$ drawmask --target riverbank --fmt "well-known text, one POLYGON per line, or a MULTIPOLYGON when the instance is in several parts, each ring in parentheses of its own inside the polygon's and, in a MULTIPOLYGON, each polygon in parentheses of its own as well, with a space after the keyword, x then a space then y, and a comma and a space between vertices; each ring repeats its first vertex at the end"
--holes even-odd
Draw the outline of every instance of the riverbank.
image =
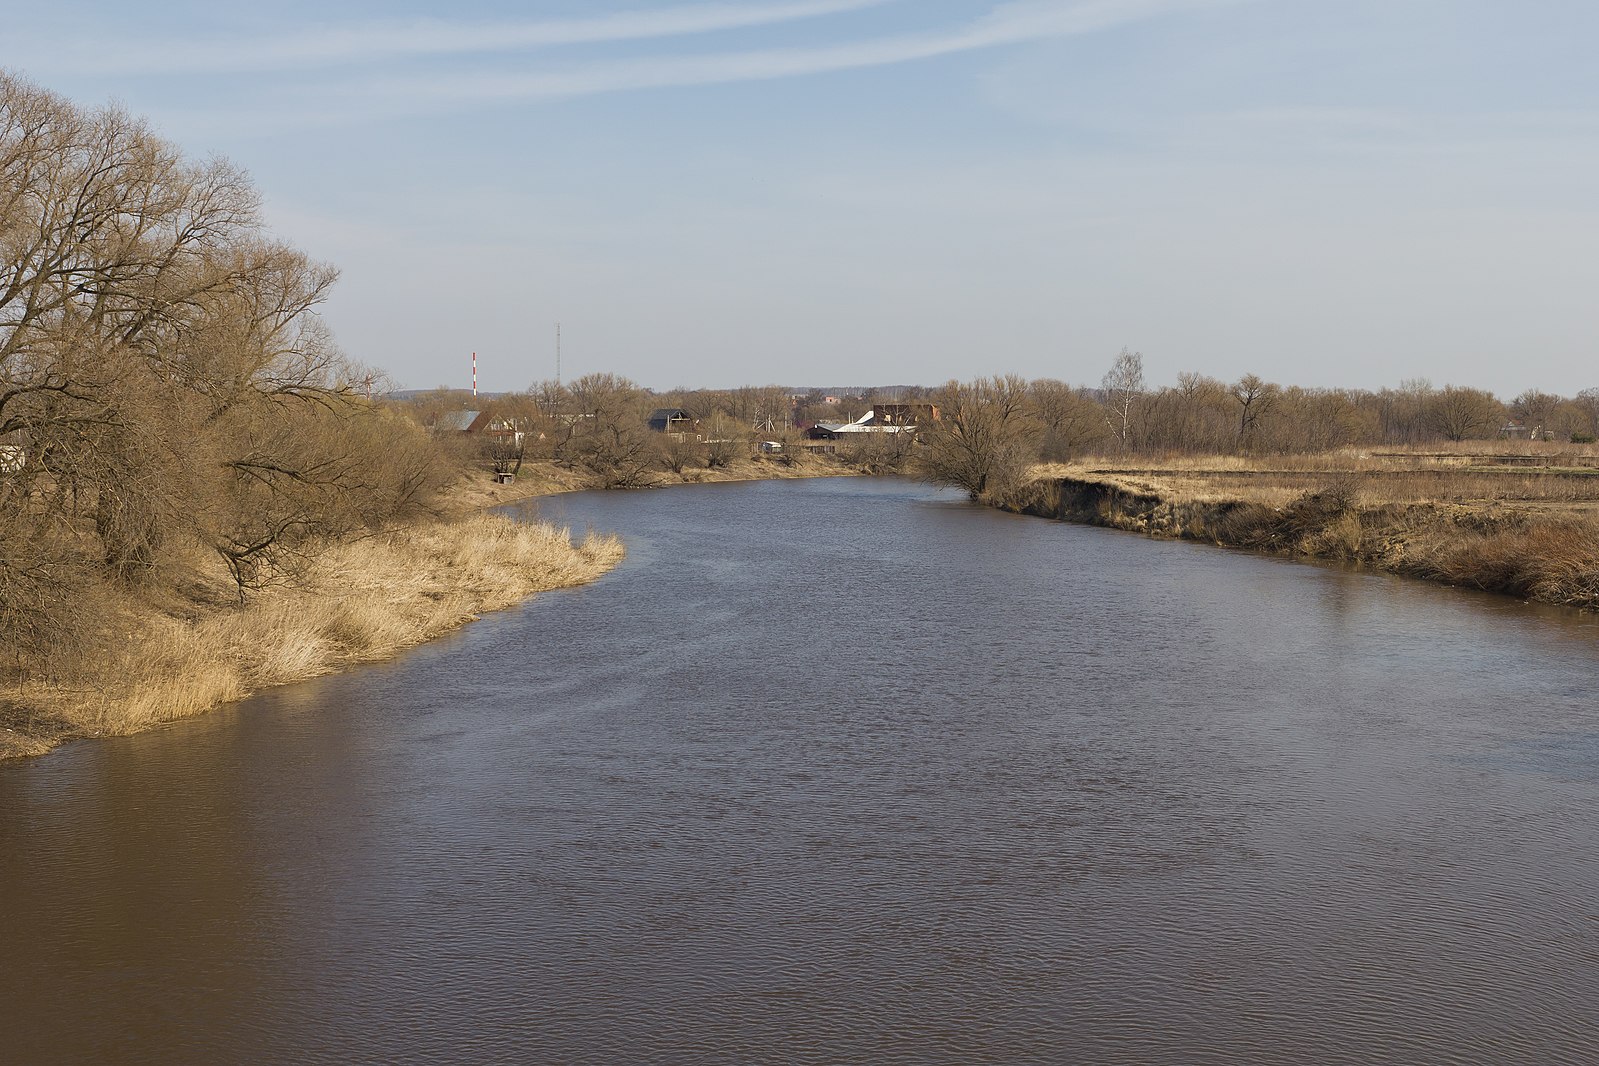
POLYGON ((0 758, 41 754, 66 741, 83 737, 128 734, 207 712, 265 688, 324 675, 358 663, 378 661, 453 630, 487 612, 504 609, 536 593, 590 582, 621 561, 624 549, 617 538, 592 534, 575 544, 565 530, 480 513, 407 527, 335 546, 318 555, 292 586, 272 587, 251 595, 242 605, 220 574, 190 573, 182 587, 156 602, 125 600, 112 604, 118 647, 99 646, 66 678, 0 687, 0 758))
MULTIPOLYGON (((483 475, 461 480, 441 499, 438 519, 332 547, 317 556, 292 584, 253 592, 242 605, 225 575, 197 563, 174 589, 156 599, 119 597, 104 628, 117 639, 94 642, 69 676, 0 686, 0 759, 42 754, 72 739, 133 733, 200 714, 274 686, 326 675, 359 663, 381 661, 543 591, 588 583, 615 566, 625 553, 618 538, 591 534, 575 544, 567 531, 490 514, 493 508, 541 496, 596 487, 583 473, 548 462, 529 462, 511 485, 496 484, 483 475)), ((863 469, 825 456, 741 458, 721 468, 658 473, 650 487, 717 482, 855 475, 863 469)))
POLYGON ((1026 486, 996 506, 1020 513, 1280 555, 1335 561, 1416 578, 1565 606, 1599 609, 1599 474, 1583 465, 1555 461, 1535 470, 1497 465, 1486 454, 1480 463, 1440 464, 1418 454, 1398 453, 1380 457, 1336 453, 1286 465, 1219 459, 1117 466, 1100 463, 1039 468, 1026 486))
MULTIPOLYGON (((655 471, 648 482, 637 488, 648 489, 685 485, 770 480, 857 476, 882 472, 870 465, 853 463, 830 455, 799 452, 792 455, 738 458, 718 468, 686 467, 679 471, 655 471)), ((457 514, 519 502, 523 500, 565 492, 602 489, 600 480, 577 469, 546 460, 526 461, 512 483, 500 485, 485 477, 457 486, 445 504, 449 513, 457 514)))

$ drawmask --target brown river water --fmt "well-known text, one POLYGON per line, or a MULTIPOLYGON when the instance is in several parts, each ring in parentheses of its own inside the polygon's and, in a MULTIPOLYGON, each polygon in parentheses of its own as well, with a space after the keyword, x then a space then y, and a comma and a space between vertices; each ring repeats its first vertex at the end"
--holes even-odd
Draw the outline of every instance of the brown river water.
POLYGON ((199 720, 0 767, 0 1063, 1599 1063, 1599 619, 1449 589, 997 513, 906 482, 843 479, 556 497, 533 508, 564 523, 621 531, 632 549, 626 564, 593 586, 544 596, 390 663, 272 692, 199 720))

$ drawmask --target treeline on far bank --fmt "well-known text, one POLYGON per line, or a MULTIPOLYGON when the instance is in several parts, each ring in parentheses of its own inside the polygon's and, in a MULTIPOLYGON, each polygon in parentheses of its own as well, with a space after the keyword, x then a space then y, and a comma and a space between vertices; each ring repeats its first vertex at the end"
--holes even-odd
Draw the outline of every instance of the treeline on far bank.
POLYGON ((924 476, 994 506, 1038 515, 1259 551, 1327 559, 1565 606, 1599 609, 1599 498, 1594 441, 1599 389, 1567 399, 1529 390, 1506 404, 1482 390, 1417 383, 1377 393, 1284 388, 1250 376, 1231 384, 1186 375, 1175 388, 1145 389, 1138 357, 1125 351, 1097 390, 1073 390, 1008 376, 951 384, 935 393, 941 416, 920 439, 918 463, 924 476), (1063 466, 1039 467, 1038 460, 1075 461, 1063 466))
POLYGON ((933 480, 968 490, 975 497, 1000 497, 1015 489, 1037 462, 1070 462, 1089 455, 1162 458, 1190 455, 1276 456, 1326 452, 1351 447, 1459 446, 1468 441, 1516 440, 1592 444, 1599 436, 1599 387, 1565 397, 1530 389, 1506 401, 1483 389, 1413 380, 1379 391, 1284 386, 1250 374, 1230 383, 1195 373, 1179 374, 1175 385, 1148 386, 1139 353, 1122 351, 1096 387, 1007 375, 950 383, 926 393, 941 415, 919 434, 922 471, 933 480))
POLYGON ((461 453, 513 474, 523 461, 548 461, 599 487, 637 487, 698 469, 715 471, 755 456, 780 464, 817 447, 815 427, 848 423, 885 406, 914 414, 914 431, 829 434, 826 452, 862 471, 909 471, 985 498, 1013 490, 1036 463, 1072 462, 1087 456, 1163 458, 1190 455, 1270 456, 1327 452, 1346 447, 1440 447, 1500 439, 1587 444, 1599 437, 1599 387, 1566 398, 1531 388, 1505 401, 1485 389, 1412 380, 1382 390, 1286 387, 1251 374, 1231 383, 1196 373, 1180 373, 1175 384, 1153 387, 1145 381, 1141 354, 1123 350, 1096 386, 1004 375, 934 386, 904 386, 827 395, 816 389, 799 392, 776 386, 653 391, 612 373, 592 373, 569 383, 537 382, 524 391, 479 398, 443 387, 396 403, 420 425, 439 428, 470 409, 483 415, 485 430, 456 442, 461 453), (777 453, 759 451, 767 443, 783 446, 777 453))
POLYGON ((208 582, 237 594, 287 577, 317 546, 388 525, 424 510, 452 473, 448 459, 413 421, 366 399, 367 373, 344 358, 316 313, 337 272, 264 234, 257 194, 244 174, 224 161, 194 162, 117 108, 85 110, 0 71, 0 678, 58 673, 118 635, 118 606, 129 599, 181 605, 191 585, 208 582))
POLYGON ((568 382, 537 382, 526 391, 475 397, 467 391, 441 388, 396 401, 394 406, 453 446, 461 458, 515 476, 525 463, 539 463, 569 473, 568 484, 604 489, 635 488, 692 479, 706 472, 756 472, 755 463, 771 472, 819 469, 839 460, 857 469, 890 469, 903 457, 904 442, 862 433, 825 449, 808 441, 803 413, 813 411, 817 419, 851 417, 870 408, 870 398, 850 397, 851 407, 821 400, 808 407, 806 397, 775 386, 657 392, 613 373, 597 371, 568 382), (468 432, 461 419, 477 414, 477 426, 468 432))

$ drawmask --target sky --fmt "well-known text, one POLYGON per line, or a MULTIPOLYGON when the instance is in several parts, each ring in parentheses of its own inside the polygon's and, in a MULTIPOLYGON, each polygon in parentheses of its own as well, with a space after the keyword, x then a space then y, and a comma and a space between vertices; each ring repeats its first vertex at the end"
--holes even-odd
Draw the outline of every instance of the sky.
POLYGON ((1599 80, 1592 71, 1599 5, 1587 0, 509 0, 138 4, 59 0, 6 13, 0 65, 87 107, 117 102, 196 158, 224 155, 252 174, 273 233, 343 272, 323 312, 345 351, 410 388, 467 387, 474 350, 483 390, 518 390, 556 375, 556 324, 560 323, 562 378, 609 370, 650 386, 930 384, 1005 371, 1095 385, 1123 347, 1139 351, 1155 386, 1186 370, 1233 380, 1247 373, 1302 386, 1378 388, 1417 378, 1489 388, 1507 398, 1529 387, 1567 394, 1599 384, 1599 80))

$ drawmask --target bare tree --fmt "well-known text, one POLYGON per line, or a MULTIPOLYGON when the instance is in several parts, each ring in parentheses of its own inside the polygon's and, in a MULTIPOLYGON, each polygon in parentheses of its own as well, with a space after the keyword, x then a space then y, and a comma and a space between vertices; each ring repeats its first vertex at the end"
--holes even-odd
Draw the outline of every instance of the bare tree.
POLYGON ((572 435, 563 447, 561 457, 587 470, 603 488, 629 488, 647 484, 657 456, 658 444, 646 428, 645 392, 628 379, 610 373, 595 373, 583 377, 572 383, 569 390, 572 435))
POLYGON ((1583 422, 1581 434, 1593 440, 1599 438, 1599 388, 1588 388, 1580 391, 1573 400, 1573 404, 1580 414, 1583 422))
POLYGON ((49 538, 37 553, 0 555, 0 645, 40 631, 37 610, 58 611, 60 603, 35 595, 32 575, 53 573, 56 586, 83 591, 106 577, 127 584, 153 580, 167 557, 208 545, 227 563, 243 587, 267 571, 282 552, 398 517, 438 488, 437 453, 415 427, 381 415, 357 396, 356 376, 316 312, 337 277, 335 270, 261 234, 257 195, 241 171, 221 159, 195 164, 119 109, 88 111, 0 72, 0 438, 27 458, 0 489, 0 528, 49 538))
POLYGON ((692 465, 704 460, 704 447, 692 434, 684 432, 670 432, 665 434, 656 449, 657 460, 663 469, 672 473, 681 474, 692 465))
POLYGON ((735 420, 717 409, 704 421, 704 459, 707 467, 713 469, 725 467, 742 452, 747 452, 749 448, 747 424, 735 420))
POLYGON ((1104 409, 1084 390, 1053 379, 1041 379, 1031 382, 1030 389, 1034 410, 1042 431, 1040 457, 1046 461, 1066 461, 1081 449, 1105 438, 1104 409))
POLYGON ((1491 393, 1477 389, 1447 385, 1432 396, 1428 409, 1430 424, 1448 440, 1458 442, 1470 438, 1489 435, 1501 425, 1504 417, 1504 408, 1491 393))
POLYGON ((934 403, 940 408, 940 417, 918 431, 925 444, 924 473, 931 482, 965 489, 973 499, 999 499, 1018 488, 1030 464, 1037 458, 1040 435, 1039 424, 1032 411, 1027 382, 1017 375, 980 378, 965 384, 951 381, 937 392, 934 403))
POLYGON ((1517 396, 1511 403, 1510 407, 1513 415, 1525 425, 1531 439, 1545 439, 1550 435, 1553 416, 1560 403, 1560 397, 1534 389, 1528 389, 1517 396))
POLYGON ((497 478, 513 478, 520 473, 526 454, 525 438, 522 432, 514 428, 506 433, 490 436, 485 439, 483 447, 484 456, 497 478))
POLYGON ((1235 402, 1239 405, 1237 435, 1239 447, 1247 449, 1257 444, 1262 421, 1275 407, 1280 397, 1280 388, 1252 374, 1247 374, 1231 386, 1229 392, 1235 402))
POLYGON ((1110 370, 1102 377, 1101 387, 1104 394, 1106 409, 1106 422, 1124 450, 1132 446, 1132 416, 1134 408, 1145 391, 1142 355, 1123 347, 1110 370))
POLYGON ((1431 432, 1427 418, 1427 411, 1434 391, 1430 381, 1424 378, 1403 379, 1397 389, 1384 389, 1377 397, 1382 428, 1382 437, 1385 443, 1414 443, 1427 438, 1431 432))

